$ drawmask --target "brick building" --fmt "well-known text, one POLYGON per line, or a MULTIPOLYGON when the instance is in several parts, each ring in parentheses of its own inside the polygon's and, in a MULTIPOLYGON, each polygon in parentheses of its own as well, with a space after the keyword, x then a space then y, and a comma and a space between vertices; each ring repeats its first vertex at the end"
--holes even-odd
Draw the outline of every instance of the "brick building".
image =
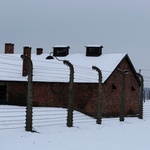
MULTIPOLYGON (((125 112, 126 116, 131 115, 136 116, 139 112, 139 103, 140 83, 133 65, 130 59, 127 54, 118 53, 110 54, 102 54, 102 46, 92 46, 90 45, 86 47, 86 52, 79 54, 69 54, 69 47, 65 46, 57 46, 53 48, 53 53, 54 59, 46 59, 49 54, 43 53, 43 49, 37 48, 36 54, 32 54, 30 47, 23 47, 23 54, 31 58, 33 65, 33 105, 36 106, 59 107, 66 107, 67 105, 68 94, 69 84, 69 68, 60 61, 56 59, 63 60, 68 60, 73 64, 74 68, 74 81, 73 90, 74 88, 73 105, 74 109, 75 109, 92 116, 95 116, 97 110, 98 88, 98 75, 96 71, 92 70, 92 66, 97 66, 102 72, 102 86, 103 92, 102 107, 102 111, 103 115, 108 117, 113 116, 119 116, 120 108, 120 102, 122 90, 122 80, 124 77, 125 87, 125 112), (118 70, 127 71, 127 74, 122 75, 122 72, 118 70)), ((27 90, 27 73, 28 66, 27 62, 23 61, 20 56, 22 54, 14 54, 14 45, 8 42, 5 46, 5 52, 0 54, 0 90, 0 104, 24 105, 26 104, 27 90)))

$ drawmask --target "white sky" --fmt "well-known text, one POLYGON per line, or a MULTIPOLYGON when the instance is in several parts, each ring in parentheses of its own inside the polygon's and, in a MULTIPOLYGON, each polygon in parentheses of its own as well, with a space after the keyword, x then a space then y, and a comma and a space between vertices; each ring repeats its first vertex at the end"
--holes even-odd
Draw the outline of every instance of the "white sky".
MULTIPOLYGON (((4 50, 4 43, 10 42, 15 44, 15 53, 22 53, 23 46, 27 45, 31 46, 34 52, 37 47, 43 47, 45 52, 51 52, 54 45, 69 45, 71 53, 81 52, 85 52, 85 45, 93 44, 104 45, 103 53, 125 52, 128 53, 131 60, 136 69, 142 69, 142 73, 146 76, 150 77, 150 67, 149 62, 150 52, 149 47, 150 49, 150 10, 149 8, 150 4, 150 0, 79 0, 25 0, 27 1, 19 0, 0 0, 0 46, 1 54, 4 50)), ((150 80, 148 77, 147 80, 150 80)))

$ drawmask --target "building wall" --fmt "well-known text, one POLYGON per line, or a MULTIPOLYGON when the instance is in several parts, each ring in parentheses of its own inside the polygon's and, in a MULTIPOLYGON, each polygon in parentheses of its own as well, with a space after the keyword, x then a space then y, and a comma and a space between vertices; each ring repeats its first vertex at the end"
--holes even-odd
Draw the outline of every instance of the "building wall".
POLYGON ((7 103, 11 105, 26 105, 27 93, 27 83, 23 82, 8 82, 7 84, 6 82, 7 88, 7 103))
MULTIPOLYGON (((34 82, 33 85, 33 105, 36 106, 60 107, 67 107, 68 93, 69 86, 68 83, 54 83, 34 82)), ((103 116, 111 117, 118 116, 119 116, 120 108, 120 103, 122 88, 122 76, 118 70, 116 69, 113 73, 103 85, 103 91, 102 110, 103 116)), ((98 83, 92 84, 94 83, 87 83, 89 84, 81 83, 75 83, 74 86, 73 105, 74 109, 78 110, 82 112, 95 117, 96 115, 97 110, 98 90, 98 83)), ((117 68, 123 69, 123 70, 127 69, 129 73, 125 75, 125 114, 128 115, 134 115, 138 114, 139 110, 139 84, 136 79, 130 66, 126 60, 127 59, 124 59, 117 68)), ((27 83, 21 82, 10 82, 8 83, 7 84, 7 98, 8 104, 22 105, 26 105, 27 89, 27 83)))
POLYGON ((33 86, 33 105, 36 106, 40 106, 57 107, 66 107, 67 103, 68 88, 68 84, 62 83, 46 83, 40 82, 38 83, 34 83, 33 86))
MULTIPOLYGON (((33 94, 32 98, 33 102, 33 106, 56 107, 62 107, 66 108, 67 106, 68 100, 69 84, 67 83, 56 83, 34 82, 33 85, 33 94)), ((87 114, 92 115, 96 114, 96 109, 98 93, 98 84, 89 84, 75 83, 73 86, 74 90, 73 99, 73 105, 74 109, 78 110, 87 114)), ((26 105, 27 93, 27 83, 23 82, 8 82, 7 85, 7 100, 8 104, 15 105, 26 105)))
POLYGON ((111 114, 111 116, 119 116, 120 108, 120 104, 122 89, 122 74, 118 71, 118 67, 119 68, 123 70, 128 70, 128 74, 125 74, 125 96, 125 114, 128 115, 135 115, 139 113, 139 84, 128 62, 124 59, 105 83, 103 86, 103 109, 102 107, 105 116, 108 116, 106 115, 111 114))
MULTIPOLYGON (((68 100, 69 84, 67 83, 34 83, 33 102, 34 105, 37 106, 42 106, 59 107, 67 107, 68 100)), ((98 92, 98 84, 82 84, 80 83, 76 84, 76 82, 73 86, 74 90, 73 99, 73 105, 74 109, 78 110, 87 114, 91 115, 95 114, 96 106, 95 102, 97 102, 98 92)))

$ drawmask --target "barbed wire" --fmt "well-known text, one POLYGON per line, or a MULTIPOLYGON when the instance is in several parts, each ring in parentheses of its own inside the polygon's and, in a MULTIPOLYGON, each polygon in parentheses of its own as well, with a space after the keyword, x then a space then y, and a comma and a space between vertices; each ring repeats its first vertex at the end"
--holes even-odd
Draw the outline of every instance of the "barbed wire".
MULTIPOLYGON (((66 123, 66 116, 67 116, 66 112, 56 113, 58 111, 53 112, 49 110, 43 110, 38 111, 37 109, 37 113, 35 110, 33 113, 33 123, 34 127, 40 126, 41 127, 46 126, 50 126, 58 124, 62 124, 66 123), (52 117, 47 117, 50 116, 52 117)), ((36 75, 36 77, 40 79, 41 77, 56 78, 61 78, 65 79, 69 77, 69 73, 63 72, 61 71, 65 71, 69 68, 61 67, 56 68, 57 66, 61 64, 61 63, 49 61, 42 61, 33 59, 33 63, 41 63, 41 62, 47 66, 38 65, 39 64, 34 65, 34 70, 35 72, 37 68, 38 70, 38 75, 36 75), (50 67, 46 64, 51 64, 56 66, 50 67), (58 75, 58 77, 56 76, 54 75, 58 75), (51 75, 47 74, 50 73, 51 75)), ((2 129, 19 129, 20 127, 10 127, 7 126, 19 125, 24 125, 25 123, 25 109, 23 113, 24 114, 20 114, 23 111, 15 110, 9 110, 12 108, 7 108, 5 113, 3 108, 1 109, 4 111, 0 111, 0 119, 1 125, 0 123, 0 130, 2 129), (1 128, 1 126, 5 126, 6 127, 1 128), (7 119, 5 121, 5 118, 9 118, 7 119), (20 115, 16 115, 18 113, 20 115)), ((75 80, 86 81, 97 80, 98 78, 97 76, 93 77, 96 73, 90 67, 86 67, 78 65, 74 65, 75 69, 75 80)), ((12 66, 20 67, 20 64, 4 62, 0 60, 0 63, 6 65, 5 67, 0 68, 0 72, 5 73, 14 73, 18 74, 18 73, 14 71, 20 71, 20 70, 15 68, 13 72, 12 66)), ((89 120, 89 118, 85 116, 81 116, 78 114, 79 115, 74 115, 74 122, 77 123, 82 123, 93 122, 93 120, 89 120)), ((145 85, 148 85, 150 77, 148 76, 144 76, 145 80, 145 85)), ((16 59, 15 57, 9 56, 9 58, 11 58, 17 62, 21 62, 20 59, 22 58, 16 59)), ((106 73, 110 73, 113 71, 101 70, 102 71, 106 73)), ((17 78, 12 75, 8 76, 7 74, 6 77, 17 78)), ((5 58, 1 58, 4 60, 8 59, 6 56, 5 58)), ((144 71, 150 71, 149 69, 148 69, 144 71)), ((25 128, 22 126, 21 127, 21 128, 25 128)), ((62 65, 63 67, 63 62, 62 65)), ((35 76, 34 74, 32 75, 35 76)))
MULTIPOLYGON (((38 127, 52 126, 61 125, 66 125, 67 113, 67 109, 57 109, 49 107, 49 108, 40 107, 36 107, 34 108, 33 109, 33 128, 38 127)), ((13 106, 9 107, 6 105, 1 107, 0 108, 0 130, 17 129, 21 129, 25 128, 25 107, 17 106, 19 107, 13 106), (20 114, 21 113, 23 114, 20 114), (6 115, 3 115, 4 114, 6 115)), ((74 117, 74 123, 79 123, 96 122, 92 120, 90 120, 90 117, 88 117, 76 111, 75 110, 74 117)))

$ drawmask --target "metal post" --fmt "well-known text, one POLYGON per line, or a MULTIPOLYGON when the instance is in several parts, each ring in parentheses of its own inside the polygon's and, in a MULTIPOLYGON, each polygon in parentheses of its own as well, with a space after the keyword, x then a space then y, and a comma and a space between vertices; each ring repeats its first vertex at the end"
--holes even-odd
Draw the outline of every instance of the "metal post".
POLYGON ((97 71, 99 76, 98 82, 99 81, 98 95, 98 99, 97 114, 97 119, 96 123, 99 124, 101 124, 102 120, 102 75, 101 71, 98 67, 94 66, 92 66, 92 69, 97 71))
POLYGON ((26 128, 25 126, 26 131, 31 131, 32 133, 32 83, 33 69, 33 65, 31 60, 28 56, 22 55, 21 56, 22 59, 26 59, 27 60, 29 65, 28 66, 28 85, 27 96, 27 100, 26 115, 26 128))
POLYGON ((65 60, 62 62, 70 68, 70 74, 69 89, 68 104, 68 108, 67 121, 67 125, 68 127, 72 127, 73 125, 73 105, 72 107, 73 103, 72 105, 73 101, 73 88, 74 74, 74 67, 73 66, 69 61, 65 60))
POLYGON ((143 76, 139 73, 137 73, 137 75, 140 79, 141 83, 140 92, 140 99, 139 110, 139 114, 138 118, 141 119, 143 119, 143 85, 144 81, 143 76))

